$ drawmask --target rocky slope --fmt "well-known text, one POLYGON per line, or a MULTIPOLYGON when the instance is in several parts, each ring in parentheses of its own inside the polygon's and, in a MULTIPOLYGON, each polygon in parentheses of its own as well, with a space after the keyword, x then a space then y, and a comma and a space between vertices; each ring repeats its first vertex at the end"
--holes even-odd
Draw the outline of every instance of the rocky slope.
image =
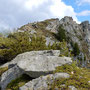
POLYGON ((71 17, 66 17, 60 20, 60 24, 63 25, 63 26, 66 31, 67 35, 70 39, 71 41, 76 42, 78 43, 79 47, 81 49, 81 53, 82 52, 87 55, 88 60, 90 60, 90 48, 89 50, 90 46, 90 26, 89 21, 82 22, 81 24, 78 24, 74 21, 73 20, 71 17))
POLYGON ((26 25, 21 27, 22 28, 19 28, 18 32, 22 32, 27 31, 31 34, 30 36, 30 38, 32 34, 33 35, 44 36, 46 39, 46 44, 47 46, 50 42, 51 46, 54 42, 58 42, 58 41, 54 35, 55 34, 59 33, 58 32, 58 27, 60 26, 64 26, 62 27, 66 30, 65 31, 68 41, 68 46, 71 51, 72 49, 72 44, 71 46, 72 41, 74 43, 78 43, 80 51, 80 57, 82 58, 86 57, 86 59, 89 63, 90 57, 90 26, 89 21, 82 22, 81 24, 78 24, 74 21, 73 21, 72 17, 67 17, 67 16, 61 19, 62 20, 56 19, 50 19, 40 22, 30 23, 26 25))

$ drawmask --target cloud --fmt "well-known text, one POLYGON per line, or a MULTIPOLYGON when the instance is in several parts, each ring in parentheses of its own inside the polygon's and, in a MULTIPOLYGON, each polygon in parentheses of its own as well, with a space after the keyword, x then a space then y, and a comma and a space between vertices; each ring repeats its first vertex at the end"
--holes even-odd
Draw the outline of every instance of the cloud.
POLYGON ((48 2, 48 0, 34 0, 30 1, 32 0, 27 0, 24 4, 25 7, 29 10, 33 10, 33 8, 37 8, 41 5, 46 2, 48 2))
POLYGON ((9 26, 2 21, 0 23, 0 32, 3 32, 3 29, 5 33, 6 32, 10 31, 10 26, 9 26))
POLYGON ((90 4, 90 0, 77 0, 77 4, 80 6, 84 4, 90 4))
POLYGON ((77 13, 77 16, 89 16, 90 15, 90 11, 88 10, 84 10, 86 11, 83 11, 79 13, 77 13))
POLYGON ((76 14, 73 7, 71 6, 66 5, 65 3, 60 0, 52 0, 53 4, 50 6, 50 10, 54 16, 54 17, 63 18, 65 16, 72 16, 75 21, 79 22, 76 16, 76 14))
POLYGON ((27 24, 29 22, 39 21, 51 18, 58 18, 60 19, 64 17, 65 16, 72 16, 74 19, 75 20, 78 22, 78 20, 76 16, 76 14, 72 6, 67 5, 61 0, 1 0, 0 3, 0 21, 2 21, 5 23, 2 25, 8 26, 12 28, 19 27, 22 25, 27 24))

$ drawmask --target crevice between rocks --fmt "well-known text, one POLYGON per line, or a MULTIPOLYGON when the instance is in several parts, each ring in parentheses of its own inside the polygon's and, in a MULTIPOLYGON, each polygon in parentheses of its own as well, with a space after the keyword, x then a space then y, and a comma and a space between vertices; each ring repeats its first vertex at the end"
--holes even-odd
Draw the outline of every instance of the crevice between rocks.
POLYGON ((29 76, 29 75, 26 74, 22 74, 21 76, 15 79, 16 79, 11 81, 9 84, 7 85, 6 90, 14 90, 15 89, 15 90, 19 90, 19 87, 20 87, 26 84, 27 82, 32 81, 33 79, 36 79, 29 76), (13 89, 14 88, 14 89, 13 89), (16 89, 15 88, 16 88, 16 89))

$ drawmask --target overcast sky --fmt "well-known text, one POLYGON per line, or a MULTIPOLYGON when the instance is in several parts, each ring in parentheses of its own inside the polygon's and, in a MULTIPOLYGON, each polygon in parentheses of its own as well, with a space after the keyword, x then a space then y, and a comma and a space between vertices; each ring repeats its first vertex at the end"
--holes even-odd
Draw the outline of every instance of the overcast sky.
POLYGON ((75 21, 80 22, 85 20, 89 20, 90 22, 90 0, 0 0, 0 31, 10 30, 8 29, 12 28, 16 28, 28 23, 36 21, 39 21, 51 18, 58 18, 60 19, 64 17, 65 16, 72 16, 75 21))

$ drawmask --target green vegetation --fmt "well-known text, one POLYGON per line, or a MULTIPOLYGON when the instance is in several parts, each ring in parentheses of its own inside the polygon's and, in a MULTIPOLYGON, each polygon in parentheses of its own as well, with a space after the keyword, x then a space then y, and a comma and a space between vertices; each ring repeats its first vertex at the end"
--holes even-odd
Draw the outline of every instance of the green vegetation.
POLYGON ((67 46, 67 44, 63 39, 63 42, 55 43, 54 44, 50 46, 49 44, 48 48, 51 49, 56 50, 60 50, 60 56, 64 56, 71 57, 72 56, 71 51, 70 52, 67 46))
POLYGON ((46 48, 45 42, 46 42, 44 38, 42 37, 33 37, 35 36, 31 37, 31 42, 29 36, 27 33, 23 33, 19 32, 21 33, 16 32, 18 33, 9 34, 8 37, 0 37, 0 63, 4 63, 11 60, 17 55, 24 52, 35 50, 45 50, 46 48))
POLYGON ((0 77, 2 74, 3 73, 8 70, 8 67, 2 67, 4 68, 0 68, 0 77))
POLYGON ((67 43, 64 41, 57 43, 52 44, 54 45, 50 45, 46 46, 46 41, 44 37, 34 36, 30 37, 30 35, 26 32, 16 32, 12 34, 10 34, 6 37, 0 37, 0 63, 3 64, 1 63, 6 63, 6 62, 11 60, 17 56, 18 54, 23 53, 29 51, 31 51, 36 50, 34 51, 43 50, 51 50, 49 49, 60 50, 61 52, 61 56, 70 56, 71 53, 69 51, 67 47, 67 43))
POLYGON ((64 39, 66 41, 67 40, 66 36, 65 31, 62 26, 59 26, 57 35, 56 36, 58 40, 62 42, 64 39))
POLYGON ((74 86, 79 90, 89 90, 90 88, 90 83, 87 82, 90 81, 90 69, 81 68, 77 67, 75 63, 74 63, 70 65, 67 64, 56 68, 55 72, 54 73, 58 72, 62 72, 69 73, 70 77, 71 78, 66 79, 64 78, 55 80, 53 84, 52 85, 52 89, 50 90, 54 90, 56 86, 57 87, 60 89, 64 90, 68 90, 68 86, 74 86), (64 83, 65 86, 63 86, 64 83))
POLYGON ((1 58, 0 62, 6 62, 10 60, 16 56, 16 55, 25 51, 26 51, 29 45, 29 38, 28 38, 26 33, 16 33, 12 34, 9 34, 8 37, 1 37, 0 40, 0 60, 1 58))
POLYGON ((79 54, 80 52, 79 47, 77 43, 76 42, 73 46, 73 52, 74 56, 80 55, 79 54))
MULTIPOLYGON (((69 43, 70 39, 70 37, 67 37, 65 31, 62 26, 59 26, 57 36, 56 34, 56 38, 61 42, 63 42, 64 39, 64 41, 69 43)), ((72 40, 71 44, 73 48, 72 54, 74 54, 74 56, 80 55, 79 54, 80 52, 79 47, 77 43, 73 43, 73 42, 72 40)))
POLYGON ((23 86, 24 84, 31 80, 32 80, 32 78, 25 74, 23 74, 23 75, 16 79, 12 81, 10 81, 12 82, 7 85, 7 89, 5 90, 19 90, 19 87, 23 86))

